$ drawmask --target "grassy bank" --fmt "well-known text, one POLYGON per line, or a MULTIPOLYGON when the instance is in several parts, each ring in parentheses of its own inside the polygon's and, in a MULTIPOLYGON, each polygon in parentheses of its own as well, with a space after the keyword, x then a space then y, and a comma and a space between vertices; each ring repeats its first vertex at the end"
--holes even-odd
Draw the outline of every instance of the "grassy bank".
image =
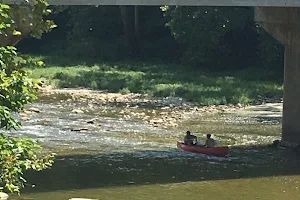
POLYGON ((140 93, 147 93, 154 96, 178 96, 190 101, 198 102, 203 105, 222 104, 230 103, 235 104, 239 103, 243 104, 247 104, 258 96, 269 97, 278 97, 282 96, 282 84, 278 81, 265 81, 265 73, 256 69, 250 69, 239 71, 216 73, 203 72, 197 69, 186 66, 170 64, 150 63, 138 61, 134 62, 111 62, 102 63, 88 59, 88 61, 55 56, 48 57, 38 56, 26 56, 33 60, 41 59, 45 62, 45 66, 40 68, 32 68, 32 77, 39 78, 45 78, 47 82, 61 88, 66 87, 85 87, 97 90, 106 90, 112 92, 131 93, 129 92, 140 93))

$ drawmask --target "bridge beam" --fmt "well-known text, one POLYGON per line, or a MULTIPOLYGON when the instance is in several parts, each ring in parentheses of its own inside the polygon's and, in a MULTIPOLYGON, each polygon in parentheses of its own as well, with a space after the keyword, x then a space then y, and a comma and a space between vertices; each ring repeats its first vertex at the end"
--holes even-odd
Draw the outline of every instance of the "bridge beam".
MULTIPOLYGON (((48 0, 50 5, 145 5, 143 6, 150 5, 154 6, 161 5, 171 5, 192 6, 270 6, 291 7, 295 7, 300 6, 300 0, 48 0)), ((26 4, 27 0, 3 0, 4 3, 11 4, 26 4)), ((32 0, 28 0, 29 2, 32 0)))
POLYGON ((255 20, 263 26, 265 30, 272 35, 283 44, 285 48, 284 75, 283 113, 282 128, 282 144, 286 146, 296 146, 300 144, 300 8, 288 8, 280 7, 282 8, 262 7, 255 7, 255 20))

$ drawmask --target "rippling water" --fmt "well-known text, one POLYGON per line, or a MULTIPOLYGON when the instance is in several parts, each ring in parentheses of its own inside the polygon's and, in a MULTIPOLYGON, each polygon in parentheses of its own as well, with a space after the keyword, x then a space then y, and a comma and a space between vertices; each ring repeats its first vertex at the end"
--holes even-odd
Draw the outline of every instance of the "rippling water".
POLYGON ((249 116, 237 113, 217 114, 192 119, 176 129, 165 129, 151 126, 147 123, 137 120, 132 120, 119 117, 120 108, 91 106, 87 104, 69 101, 62 102, 40 101, 32 106, 42 111, 38 113, 31 113, 29 118, 17 132, 18 136, 29 136, 41 142, 45 148, 58 153, 56 162, 52 169, 37 173, 27 173, 29 183, 20 197, 12 196, 11 199, 54 199, 61 200, 73 197, 81 197, 101 199, 184 199, 270 199, 298 199, 300 194, 298 190, 300 157, 299 153, 283 149, 275 149, 265 146, 274 140, 279 138, 281 129, 278 121, 270 123, 264 123, 255 116, 249 116), (184 152, 176 148, 176 141, 182 138, 186 129, 194 131, 203 140, 206 133, 213 133, 214 137, 224 145, 230 145, 230 152, 228 158, 222 158, 192 153, 184 152), (73 108, 84 110, 83 114, 72 113, 73 108), (82 129, 82 132, 71 131, 75 129, 82 129), (92 120, 94 124, 87 124, 92 120))

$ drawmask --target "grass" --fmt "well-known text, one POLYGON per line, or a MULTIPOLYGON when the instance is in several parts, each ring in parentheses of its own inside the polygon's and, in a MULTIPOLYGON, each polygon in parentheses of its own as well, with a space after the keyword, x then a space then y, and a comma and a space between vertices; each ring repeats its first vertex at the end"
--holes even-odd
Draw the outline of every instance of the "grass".
POLYGON ((45 78, 49 84, 53 84, 59 87, 85 87, 97 90, 106 90, 112 92, 118 92, 125 94, 132 92, 137 93, 147 93, 154 96, 166 97, 167 96, 175 96, 182 97, 189 101, 197 102, 202 105, 235 104, 239 103, 243 104, 247 104, 258 96, 269 97, 282 97, 282 84, 278 81, 264 81, 264 73, 258 70, 249 69, 231 72, 214 73, 204 72, 187 66, 171 64, 165 64, 157 62, 155 64, 140 61, 124 62, 111 62, 101 63, 91 60, 87 61, 56 56, 25 56, 29 59, 35 61, 39 59, 44 60, 45 66, 41 68, 33 68, 31 76, 37 78, 45 78))

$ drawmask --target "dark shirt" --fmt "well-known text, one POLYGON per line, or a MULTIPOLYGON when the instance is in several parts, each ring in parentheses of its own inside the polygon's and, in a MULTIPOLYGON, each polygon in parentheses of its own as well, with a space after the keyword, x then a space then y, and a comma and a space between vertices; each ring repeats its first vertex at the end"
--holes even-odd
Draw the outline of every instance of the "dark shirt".
POLYGON ((196 143, 197 141, 197 137, 194 135, 186 135, 184 138, 184 143, 187 145, 192 145, 196 143))

